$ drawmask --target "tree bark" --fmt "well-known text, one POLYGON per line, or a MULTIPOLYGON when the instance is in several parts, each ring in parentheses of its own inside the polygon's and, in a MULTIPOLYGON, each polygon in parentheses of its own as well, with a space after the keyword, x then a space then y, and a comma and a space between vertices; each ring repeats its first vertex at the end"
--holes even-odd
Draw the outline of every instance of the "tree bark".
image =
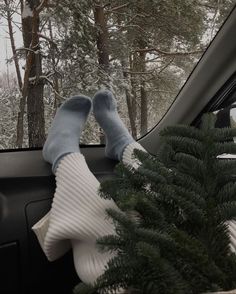
MULTIPOLYGON (((134 108, 132 96, 129 89, 126 88, 125 90, 126 96, 126 100, 128 112, 130 122, 131 130, 132 135, 134 139, 137 139, 137 133, 136 122, 136 118, 135 113, 136 113, 134 108)), ((125 67, 125 65, 124 61, 122 61, 123 73, 124 79, 128 82, 130 82, 130 79, 126 71, 124 71, 125 67)))
MULTIPOLYGON (((130 68, 132 67, 131 62, 132 64, 132 58, 130 53, 126 54, 121 54, 121 55, 120 59, 123 71, 123 75, 124 79, 128 84, 128 86, 130 86, 125 88, 126 101, 128 113, 130 124, 131 129, 131 133, 134 139, 137 139, 136 117, 136 108, 134 108, 133 101, 134 95, 132 98, 132 86, 131 79, 126 70, 126 68, 130 68)), ((118 25, 120 25, 122 24, 120 15, 117 16, 118 21, 118 25)), ((128 4, 127 2, 125 6, 129 5, 128 4)))
POLYGON ((108 35, 107 22, 104 11, 104 7, 101 5, 95 5, 94 12, 95 25, 96 25, 98 29, 97 38, 98 59, 98 62, 100 66, 105 72, 109 73, 109 58, 108 39, 108 35))
POLYGON ((39 7, 40 1, 38 0, 26 0, 25 2, 31 9, 33 14, 26 17, 22 18, 22 23, 24 46, 31 49, 31 51, 27 53, 26 60, 26 65, 24 79, 24 83, 23 88, 22 95, 24 99, 22 105, 27 96, 27 111, 28 125, 29 147, 41 147, 45 140, 45 132, 44 109, 43 96, 44 84, 43 80, 39 77, 42 75, 42 61, 40 51, 38 31, 39 31, 39 11, 36 9, 39 7))
MULTIPOLYGON (((55 45, 52 43, 50 43, 50 49, 52 64, 54 72, 53 76, 53 80, 54 94, 55 95, 54 102, 54 109, 56 110, 58 106, 60 103, 59 89, 59 85, 58 76, 56 70, 56 62, 55 45)), ((51 21, 50 19, 48 25, 50 38, 53 42, 53 34, 51 21)))
MULTIPOLYGON (((145 135, 148 131, 148 104, 147 95, 145 87, 145 80, 142 79, 140 83, 140 89, 141 107, 141 113, 140 130, 141 136, 145 135)), ((146 71, 146 62, 145 64, 146 53, 144 52, 140 52, 139 54, 140 66, 140 70, 145 73, 146 71)))
POLYGON ((141 104, 141 128, 140 132, 141 136, 145 135, 148 131, 148 105, 147 96, 145 88, 145 81, 142 81, 141 84, 140 88, 141 104))
MULTIPOLYGON (((130 81, 131 79, 131 85, 132 101, 131 105, 132 109, 132 115, 135 122, 137 119, 137 98, 138 100, 137 93, 139 88, 139 84, 137 80, 133 77, 131 75, 130 81)), ((130 54, 129 62, 131 71, 135 71, 139 70, 139 67, 137 53, 133 53, 135 54, 130 54)), ((136 133, 136 137, 138 136, 137 129, 137 125, 135 125, 136 133)))
MULTIPOLYGON (((109 86, 109 66, 110 68, 109 59, 108 37, 108 35, 107 22, 104 11, 104 7, 101 2, 100 5, 96 4, 94 8, 94 14, 95 24, 98 29, 97 36, 97 41, 98 59, 98 63, 101 70, 101 84, 103 84, 107 86, 109 86)), ((100 129, 100 142, 101 144, 105 144, 105 137, 102 131, 100 129)))

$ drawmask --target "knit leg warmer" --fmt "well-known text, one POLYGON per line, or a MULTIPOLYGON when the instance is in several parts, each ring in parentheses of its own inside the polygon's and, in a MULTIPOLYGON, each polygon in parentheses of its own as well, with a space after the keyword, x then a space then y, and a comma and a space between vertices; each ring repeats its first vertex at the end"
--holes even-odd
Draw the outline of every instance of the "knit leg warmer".
POLYGON ((111 256, 109 253, 100 253, 96 245, 96 238, 110 234, 114 234, 114 227, 110 219, 106 218, 105 210, 109 208, 118 209, 113 200, 107 200, 103 199, 98 195, 99 183, 95 177, 90 171, 86 163, 83 155, 79 153, 71 153, 63 158, 58 167, 56 174, 56 189, 49 218, 39 221, 33 228, 48 259, 52 261, 60 257, 70 248, 72 243, 75 268, 81 280, 86 283, 93 283, 99 275, 103 273, 105 265, 111 256))

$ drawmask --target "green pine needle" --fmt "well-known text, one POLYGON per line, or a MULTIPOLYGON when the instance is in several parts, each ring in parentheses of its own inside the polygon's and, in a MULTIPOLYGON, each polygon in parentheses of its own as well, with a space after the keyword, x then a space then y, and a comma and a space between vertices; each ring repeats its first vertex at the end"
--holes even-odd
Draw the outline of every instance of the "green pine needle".
MULTIPOLYGON (((161 132, 163 144, 159 153, 156 157, 139 150, 135 150, 134 157, 141 162, 138 170, 119 164, 116 169, 116 177, 101 184, 100 195, 105 198, 113 198, 122 212, 109 209, 106 214, 114 221, 116 235, 102 237, 97 242, 99 249, 104 251, 116 252, 116 256, 109 261, 105 272, 97 281, 93 288, 100 293, 115 293, 119 288, 127 289, 128 294, 195 294, 214 291, 231 289, 236 287, 236 255, 230 252, 230 238, 227 222, 236 218, 236 162, 232 160, 218 159, 217 156, 225 153, 236 154, 236 144, 232 142, 236 134, 236 130, 228 128, 220 129, 214 127, 216 119, 214 114, 203 115, 202 123, 200 129, 189 126, 174 126, 168 127, 161 132)), ((92 288, 81 288, 81 292, 75 292, 75 294, 92 294, 92 288)))

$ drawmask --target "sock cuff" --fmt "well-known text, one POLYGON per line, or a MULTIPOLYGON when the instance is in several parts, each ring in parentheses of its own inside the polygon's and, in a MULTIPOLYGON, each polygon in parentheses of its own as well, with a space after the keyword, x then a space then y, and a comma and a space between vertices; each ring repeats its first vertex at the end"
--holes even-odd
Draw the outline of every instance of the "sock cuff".
POLYGON ((134 142, 132 143, 131 143, 125 147, 122 157, 122 161, 123 163, 136 169, 140 166, 140 161, 134 157, 133 153, 135 148, 143 151, 146 152, 147 152, 138 142, 134 142))

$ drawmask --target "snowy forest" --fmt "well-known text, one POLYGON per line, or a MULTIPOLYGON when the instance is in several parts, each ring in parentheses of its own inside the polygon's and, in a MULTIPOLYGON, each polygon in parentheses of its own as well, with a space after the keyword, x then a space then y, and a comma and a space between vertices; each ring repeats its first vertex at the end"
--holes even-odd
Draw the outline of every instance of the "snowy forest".
MULTIPOLYGON (((47 132, 56 110, 64 100, 73 95, 82 94, 92 97, 98 89, 105 88, 111 89, 117 98, 119 113, 135 139, 145 135, 163 117, 191 72, 236 2, 235 0, 112 0, 0 0, 0 26, 4 24, 4 29, 8 34, 8 38, 11 45, 11 56, 5 61, 15 67, 13 73, 0 72, 0 149, 7 149, 31 147, 41 147, 44 143, 47 132), (15 42, 16 28, 22 35, 22 46, 17 47, 15 42), (16 20, 16 16, 20 16, 20 21, 16 20)), ((104 136, 91 115, 81 140, 82 144, 104 143, 104 136)), ((0 50, 4 50, 3 41, 0 50)))

